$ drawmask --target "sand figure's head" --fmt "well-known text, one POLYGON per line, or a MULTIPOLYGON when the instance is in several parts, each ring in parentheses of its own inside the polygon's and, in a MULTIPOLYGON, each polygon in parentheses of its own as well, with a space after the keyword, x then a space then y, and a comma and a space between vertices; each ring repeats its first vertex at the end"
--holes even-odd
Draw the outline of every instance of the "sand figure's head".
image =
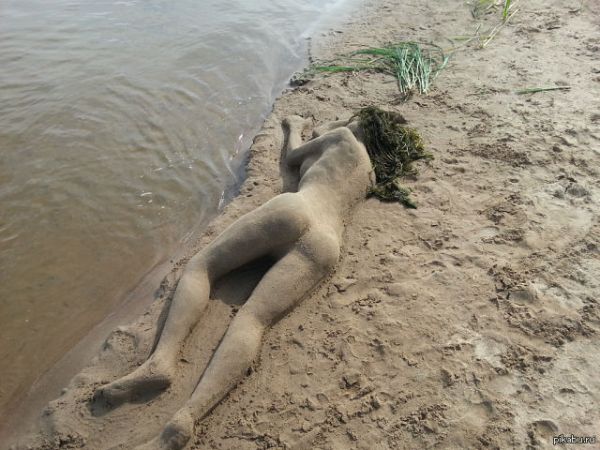
POLYGON ((398 201, 409 207, 416 207, 409 197, 409 191, 399 185, 399 177, 409 174, 414 174, 416 171, 412 164, 416 160, 433 158, 430 154, 425 152, 423 142, 418 132, 414 129, 406 126, 407 122, 399 113, 385 111, 375 107, 367 107, 360 110, 354 117, 348 127, 353 130, 358 139, 365 145, 373 166, 376 178, 376 184, 371 190, 369 194, 385 201, 398 201))

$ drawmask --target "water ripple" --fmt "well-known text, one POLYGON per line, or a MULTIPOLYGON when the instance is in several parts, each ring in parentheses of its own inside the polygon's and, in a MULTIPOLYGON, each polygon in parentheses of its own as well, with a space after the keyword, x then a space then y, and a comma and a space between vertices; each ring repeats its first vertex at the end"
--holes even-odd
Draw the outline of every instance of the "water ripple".
POLYGON ((2 389, 0 393, 0 412, 84 333, 105 316, 131 286, 154 264, 170 256, 181 241, 216 212, 224 192, 239 179, 241 155, 291 71, 299 67, 303 53, 303 35, 325 4, 316 0, 215 0, 168 2, 146 1, 21 0, 4 2, 0 12, 0 197, 0 350, 2 389))

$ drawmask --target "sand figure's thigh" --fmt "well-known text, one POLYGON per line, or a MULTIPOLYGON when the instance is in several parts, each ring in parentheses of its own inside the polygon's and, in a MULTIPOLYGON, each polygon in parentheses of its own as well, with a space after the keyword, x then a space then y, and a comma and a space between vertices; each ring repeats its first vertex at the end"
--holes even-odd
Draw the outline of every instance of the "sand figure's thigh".
POLYGON ((308 227, 309 219, 306 204, 297 194, 285 193, 273 198, 263 205, 238 219, 213 241, 190 260, 189 271, 193 272, 196 269, 207 269, 212 280, 261 257, 277 252, 298 240, 308 227))
POLYGON ((287 255, 274 265, 257 286, 249 299, 240 312, 255 317, 262 325, 271 326, 290 310, 294 308, 311 289, 330 272, 338 260, 340 248, 337 239, 330 236, 322 235, 317 231, 311 231, 304 236, 287 255))

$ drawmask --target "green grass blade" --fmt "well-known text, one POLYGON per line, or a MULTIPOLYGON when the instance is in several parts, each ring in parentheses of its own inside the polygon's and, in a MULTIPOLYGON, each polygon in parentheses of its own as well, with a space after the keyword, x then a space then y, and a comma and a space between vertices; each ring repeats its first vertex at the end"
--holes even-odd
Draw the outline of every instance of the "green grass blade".
POLYGON ((504 4, 502 13, 503 21, 506 22, 509 16, 509 10, 511 6, 511 0, 504 0, 504 4))
POLYGON ((572 86, 553 86, 549 87, 541 87, 527 88, 515 91, 515 93, 519 95, 530 94, 541 92, 549 91, 562 90, 570 90, 572 86))
POLYGON ((361 70, 361 66, 348 66, 333 65, 329 66, 317 66, 313 67, 314 70, 320 72, 328 72, 332 73, 343 72, 352 72, 361 70))
POLYGON ((399 91, 405 95, 414 90, 424 94, 429 90, 433 80, 446 65, 448 61, 448 56, 441 47, 430 44, 409 41, 405 41, 381 47, 365 48, 337 58, 325 64, 311 66, 305 73, 307 77, 318 72, 334 73, 372 70, 388 74, 396 78, 399 91))

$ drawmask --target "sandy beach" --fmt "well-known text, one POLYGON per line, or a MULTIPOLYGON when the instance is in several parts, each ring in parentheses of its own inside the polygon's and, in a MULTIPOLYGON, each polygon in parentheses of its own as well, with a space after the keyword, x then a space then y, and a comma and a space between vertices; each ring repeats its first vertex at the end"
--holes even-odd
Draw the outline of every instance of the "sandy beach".
MULTIPOLYGON (((238 195, 184 254, 156 289, 155 300, 141 316, 112 332, 88 364, 45 409, 28 433, 19 435, 15 448, 50 449, 129 449, 154 437, 189 395, 236 312, 255 286, 264 268, 257 264, 220 281, 205 316, 187 340, 173 385, 166 392, 109 410, 91 399, 96 388, 131 371, 145 360, 153 345, 157 329, 186 261, 232 222, 281 192, 280 157, 283 141, 281 119, 293 114, 313 119, 315 125, 348 117, 369 104, 401 113, 422 134, 433 161, 418 164, 419 175, 405 180, 418 206, 417 210, 368 198, 357 207, 346 228, 341 258, 332 276, 265 335, 260 359, 249 375, 198 427, 188 449, 366 449, 567 448, 553 445, 553 438, 562 434, 600 438, 600 340, 600 268, 598 204, 600 200, 600 3, 592 1, 517 1, 518 11, 485 47, 450 38, 493 29, 502 19, 499 8, 475 19, 466 3, 444 0, 429 2, 370 1, 348 22, 311 40, 311 58, 324 61, 360 48, 402 41, 434 42, 452 54, 430 92, 401 101, 394 78, 378 73, 319 75, 305 85, 288 89, 277 101, 250 149, 247 177, 238 195), (571 89, 520 95, 514 91, 541 86, 567 86, 571 89)), ((600 448, 598 442, 581 448, 600 448)))

